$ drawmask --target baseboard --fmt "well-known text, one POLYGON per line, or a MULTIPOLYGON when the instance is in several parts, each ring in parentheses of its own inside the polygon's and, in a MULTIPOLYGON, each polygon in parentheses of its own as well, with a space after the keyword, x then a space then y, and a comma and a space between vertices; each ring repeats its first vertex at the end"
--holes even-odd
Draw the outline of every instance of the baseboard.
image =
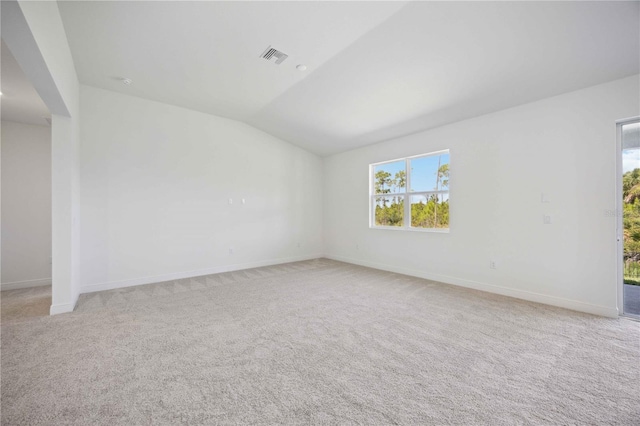
POLYGON ((73 300, 71 303, 67 303, 51 305, 50 310, 50 315, 54 315, 66 313, 73 312, 77 303, 79 297, 79 293, 73 296, 73 300))
POLYGON ((487 292, 529 301, 563 308, 567 309, 606 317, 617 318, 619 315, 618 309, 605 306, 591 304, 573 300, 531 292, 504 287, 466 279, 431 273, 423 271, 397 267, 339 256, 329 255, 324 255, 325 258, 368 267, 422 278, 458 286, 487 292))
POLYGON ((310 255, 294 257, 252 262, 240 264, 226 265, 196 270, 178 272, 174 273, 144 277, 125 280, 107 282, 82 286, 80 290, 81 294, 115 289, 161 282, 207 275, 234 271, 300 261, 315 259, 323 257, 320 253, 315 255, 310 255))
POLYGON ((75 307, 75 303, 66 303, 68 304, 63 304, 51 305, 50 310, 50 315, 55 315, 65 313, 73 312, 73 311, 75 307))
POLYGON ((51 285, 53 279, 49 278, 41 278, 43 279, 28 280, 12 282, 2 283, 0 285, 0 290, 4 291, 7 290, 11 290, 27 288, 43 286, 51 285))

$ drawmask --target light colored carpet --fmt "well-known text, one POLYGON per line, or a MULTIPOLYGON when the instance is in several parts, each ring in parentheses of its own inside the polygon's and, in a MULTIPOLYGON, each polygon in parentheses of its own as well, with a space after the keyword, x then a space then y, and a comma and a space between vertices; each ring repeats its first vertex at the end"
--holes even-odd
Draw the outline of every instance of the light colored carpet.
POLYGON ((4 291, 0 293, 0 324, 19 321, 31 318, 44 317, 49 315, 50 308, 52 300, 51 293, 51 285, 47 286, 41 286, 29 288, 4 291))
POLYGON ((2 325, 2 425, 92 425, 260 424, 549 425, 638 425, 640 417, 640 323, 622 319, 607 319, 323 259, 84 295, 74 313, 48 317, 9 318, 2 325))

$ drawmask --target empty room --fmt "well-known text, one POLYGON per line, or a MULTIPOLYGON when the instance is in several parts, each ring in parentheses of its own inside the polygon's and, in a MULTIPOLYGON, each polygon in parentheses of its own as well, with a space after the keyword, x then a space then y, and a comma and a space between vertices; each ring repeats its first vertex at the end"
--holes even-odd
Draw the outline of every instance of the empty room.
POLYGON ((265 425, 288 424, 437 425, 640 425, 640 1, 507 2, 355 1, 1 1, 1 193, 0 376, 2 425, 265 425))

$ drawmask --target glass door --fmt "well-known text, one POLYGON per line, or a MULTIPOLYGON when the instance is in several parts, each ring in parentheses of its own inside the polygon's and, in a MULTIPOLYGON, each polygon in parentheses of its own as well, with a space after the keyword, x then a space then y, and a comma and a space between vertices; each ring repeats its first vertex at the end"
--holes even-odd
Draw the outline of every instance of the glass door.
POLYGON ((640 318, 640 119, 619 124, 618 132, 621 141, 622 191, 622 252, 623 260, 622 307, 624 315, 640 318))

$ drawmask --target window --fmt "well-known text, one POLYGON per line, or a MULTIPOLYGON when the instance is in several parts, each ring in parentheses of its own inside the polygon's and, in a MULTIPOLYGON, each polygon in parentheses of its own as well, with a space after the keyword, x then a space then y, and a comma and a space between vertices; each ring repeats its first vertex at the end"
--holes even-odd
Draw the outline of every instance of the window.
POLYGON ((379 163, 370 165, 370 182, 371 192, 370 205, 371 209, 369 226, 379 228, 414 230, 426 230, 447 231, 449 227, 449 179, 450 175, 449 160, 449 151, 445 150, 432 153, 379 163))

